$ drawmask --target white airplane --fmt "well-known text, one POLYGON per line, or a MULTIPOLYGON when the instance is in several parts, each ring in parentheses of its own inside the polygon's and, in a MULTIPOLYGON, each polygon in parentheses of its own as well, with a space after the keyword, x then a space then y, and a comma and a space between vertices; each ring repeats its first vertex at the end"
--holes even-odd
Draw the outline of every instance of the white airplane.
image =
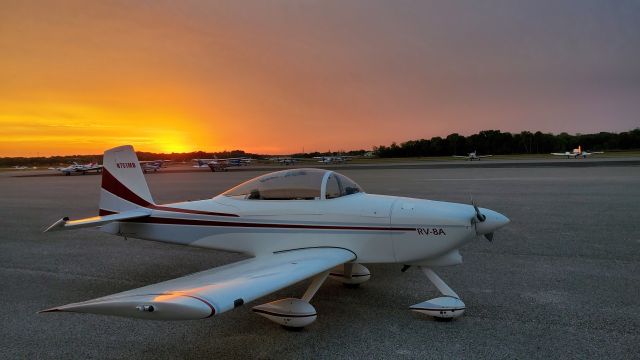
POLYGON ((460 247, 482 235, 492 241, 494 231, 509 223, 509 219, 495 211, 470 205, 391 196, 367 194, 354 181, 336 172, 319 169, 290 169, 259 176, 210 199, 159 205, 154 202, 132 147, 122 146, 105 151, 98 216, 78 220, 60 219, 44 231, 64 230, 100 226, 101 231, 120 236, 244 253, 252 257, 246 260, 167 281, 91 300, 55 307, 42 312, 79 312, 158 320, 179 320, 202 319, 223 313, 306 279, 312 279, 306 292, 299 298, 287 298, 252 307, 254 312, 286 327, 305 327, 317 318, 316 310, 309 302, 328 277, 346 284, 356 285, 368 280, 371 273, 362 263, 393 263, 419 267, 443 296, 411 306, 411 310, 442 318, 456 318, 464 313, 465 305, 460 298, 431 268, 461 264, 460 247))
POLYGON ((143 172, 147 173, 148 172, 156 172, 160 169, 164 167, 166 163, 171 162, 171 160, 152 160, 150 161, 141 161, 139 162, 143 171, 143 172))
POLYGON ((295 164, 299 161, 309 160, 305 158, 284 157, 271 157, 273 158, 268 158, 268 160, 284 165, 291 165, 295 164))
POLYGON ((287 156, 283 157, 276 157, 268 158, 268 160, 276 162, 283 165, 294 165, 299 162, 323 162, 321 161, 316 161, 322 157, 312 157, 314 158, 306 157, 296 157, 287 156))
POLYGON ((551 153, 551 155, 558 156, 567 156, 565 157, 570 158, 572 157, 576 159, 580 157, 585 158, 592 155, 597 154, 601 154, 605 153, 600 151, 596 152, 593 152, 583 151, 580 145, 578 148, 574 149, 570 152, 569 151, 562 153, 551 153))
POLYGON ((49 168, 49 170, 56 170, 61 172, 65 175, 69 176, 74 173, 86 174, 92 172, 101 173, 103 167, 104 166, 96 163, 80 164, 76 163, 78 162, 73 162, 73 164, 66 167, 53 168, 49 168))
POLYGON ((228 167, 237 166, 245 166, 250 165, 253 160, 252 158, 243 157, 229 158, 219 158, 215 157, 212 159, 191 159, 197 164, 192 167, 199 168, 210 168, 212 172, 221 171, 227 171, 228 167))
POLYGON ((318 160, 318 162, 327 164, 334 163, 342 163, 348 161, 349 161, 354 157, 352 156, 339 155, 337 156, 321 156, 315 157, 313 158, 318 160))
POLYGON ((463 158, 470 161, 476 160, 480 161, 483 158, 490 157, 494 155, 477 155, 477 153, 478 152, 474 151, 470 153, 469 152, 467 156, 463 156, 453 155, 453 157, 458 158, 463 158))

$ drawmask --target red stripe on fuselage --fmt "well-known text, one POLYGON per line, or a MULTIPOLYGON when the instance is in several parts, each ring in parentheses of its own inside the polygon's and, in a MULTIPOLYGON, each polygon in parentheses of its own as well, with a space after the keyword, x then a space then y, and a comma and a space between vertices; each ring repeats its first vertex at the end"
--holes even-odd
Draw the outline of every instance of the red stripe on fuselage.
POLYGON ((266 228, 301 229, 332 230, 353 230, 376 231, 415 231, 415 228, 402 228, 382 227, 360 226, 321 225, 299 224, 260 223, 217 221, 189 219, 169 218, 151 217, 126 220, 122 220, 122 222, 135 223, 158 224, 183 225, 202 226, 233 227, 266 228))
POLYGON ((225 213, 213 212, 196 210, 176 208, 172 207, 169 207, 154 205, 153 204, 147 207, 155 210, 184 213, 193 214, 210 215, 215 216, 238 217, 240 216, 236 214, 225 213))
POLYGON ((159 206, 148 202, 133 192, 117 179, 106 169, 103 169, 102 184, 102 188, 116 196, 142 207, 156 210, 174 212, 194 214, 218 216, 237 217, 239 216, 235 214, 214 212, 197 210, 185 209, 171 207, 159 206))

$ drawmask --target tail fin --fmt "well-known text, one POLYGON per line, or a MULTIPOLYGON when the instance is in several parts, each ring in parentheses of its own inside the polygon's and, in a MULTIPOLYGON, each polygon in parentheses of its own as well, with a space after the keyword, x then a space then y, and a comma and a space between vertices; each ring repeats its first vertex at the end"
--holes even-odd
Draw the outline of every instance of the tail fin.
POLYGON ((142 170, 132 145, 125 145, 105 151, 103 160, 102 179, 102 186, 99 207, 100 215, 107 215, 144 207, 148 207, 155 204, 149 190, 142 170))

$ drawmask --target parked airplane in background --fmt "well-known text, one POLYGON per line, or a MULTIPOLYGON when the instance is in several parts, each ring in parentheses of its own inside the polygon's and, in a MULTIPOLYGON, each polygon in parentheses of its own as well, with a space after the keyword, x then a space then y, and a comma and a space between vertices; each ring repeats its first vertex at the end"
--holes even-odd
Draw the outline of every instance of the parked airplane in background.
POLYGON ((304 327, 317 318, 316 310, 309 302, 328 277, 346 284, 359 284, 370 279, 370 272, 362 263, 393 263, 420 268, 443 296, 411 306, 411 310, 442 318, 456 318, 465 312, 465 303, 431 268, 462 264, 459 247, 481 236, 491 241, 494 231, 508 224, 509 219, 494 211, 472 205, 390 196, 368 194, 352 180, 336 172, 319 169, 292 169, 266 174, 245 182, 211 199, 158 205, 153 201, 132 146, 121 146, 105 152, 98 216, 78 220, 60 219, 44 231, 64 230, 100 226, 101 231, 115 235, 243 253, 253 258, 179 278, 91 300, 51 308, 42 312, 80 312, 158 320, 183 320, 207 318, 238 307, 306 279, 313 279, 302 298, 288 298, 253 307, 254 312, 286 327, 304 327))
POLYGON ((287 156, 283 157, 273 157, 268 159, 268 160, 276 162, 283 165, 293 165, 299 162, 316 162, 316 158, 317 159, 321 158, 319 157, 312 158, 308 157, 296 157, 287 156))
POLYGON ((351 160, 354 156, 337 155, 335 156, 317 156, 312 158, 306 157, 277 157, 269 158, 269 160, 285 165, 292 165, 298 162, 307 162, 314 161, 320 163, 326 164, 337 163, 342 163, 351 160))
POLYGON ((94 172, 99 173, 102 171, 103 165, 97 164, 98 163, 78 164, 77 162, 73 162, 73 164, 69 166, 65 167, 53 168, 49 168, 49 170, 55 170, 59 171, 68 176, 75 173, 86 174, 90 172, 94 172))
POLYGON ((219 158, 215 157, 212 159, 192 159, 197 163, 192 167, 198 168, 202 168, 209 167, 213 172, 220 171, 227 171, 227 167, 241 166, 245 166, 250 165, 253 160, 252 158, 243 157, 229 158, 219 158))
POLYGON ((274 158, 269 158, 268 160, 276 162, 283 165, 292 165, 296 163, 300 160, 299 158, 287 157, 272 157, 274 158))
POLYGON ((152 171, 155 172, 164 167, 166 163, 171 162, 171 160, 153 160, 151 161, 141 161, 139 162, 144 173, 152 171))
POLYGON ((323 156, 315 157, 313 158, 318 160, 318 162, 326 164, 333 163, 342 163, 348 161, 350 161, 353 157, 354 156, 337 155, 335 156, 323 156))
POLYGON ((465 156, 461 156, 453 155, 453 157, 458 158, 463 158, 470 161, 476 160, 480 161, 483 158, 490 157, 494 155, 477 155, 477 153, 478 152, 474 151, 465 156))
POLYGON ((21 166, 17 165, 10 168, 8 169, 17 170, 24 170, 37 169, 37 167, 33 167, 21 166))
POLYGON ((585 158, 592 155, 597 154, 601 154, 605 153, 601 151, 595 152, 593 152, 583 151, 580 145, 578 148, 574 149, 570 152, 558 153, 551 153, 551 155, 558 156, 565 156, 568 158, 572 158, 570 157, 576 158, 576 159, 580 157, 585 158))

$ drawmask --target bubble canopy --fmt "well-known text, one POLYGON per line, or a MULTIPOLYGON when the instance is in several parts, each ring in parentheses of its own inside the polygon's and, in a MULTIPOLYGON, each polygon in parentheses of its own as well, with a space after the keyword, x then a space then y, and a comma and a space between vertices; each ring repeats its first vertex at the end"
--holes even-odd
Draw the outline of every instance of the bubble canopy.
POLYGON ((332 199, 363 192, 362 188, 356 183, 344 175, 323 169, 304 168, 279 171, 263 175, 247 181, 221 194, 234 199, 249 200, 309 200, 332 199))

